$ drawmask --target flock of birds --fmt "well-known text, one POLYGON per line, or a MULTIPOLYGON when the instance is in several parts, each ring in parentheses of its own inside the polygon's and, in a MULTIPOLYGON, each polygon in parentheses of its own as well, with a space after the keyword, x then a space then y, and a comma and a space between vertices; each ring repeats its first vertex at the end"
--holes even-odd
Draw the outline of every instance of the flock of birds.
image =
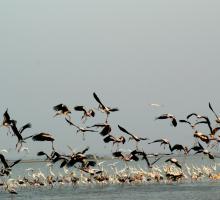
POLYGON ((167 113, 161 115, 155 118, 155 120, 170 120, 172 126, 175 127, 179 124, 188 124, 191 128, 196 142, 191 146, 185 146, 181 144, 177 144, 171 145, 170 141, 165 138, 161 138, 151 141, 146 137, 140 137, 132 133, 120 125, 117 126, 121 132, 121 136, 117 137, 112 134, 112 128, 108 120, 111 113, 119 111, 116 107, 109 107, 105 105, 95 93, 92 94, 98 105, 98 109, 88 109, 84 106, 75 106, 74 110, 78 112, 82 112, 81 120, 84 125, 88 118, 95 117, 95 112, 101 112, 105 114, 104 122, 98 123, 91 126, 86 126, 82 127, 72 121, 71 115, 71 111, 65 104, 59 104, 53 107, 55 113, 54 117, 59 116, 63 116, 66 123, 76 129, 76 132, 82 133, 84 140, 86 132, 98 132, 103 138, 103 143, 112 143, 112 153, 114 163, 108 164, 109 170, 104 168, 105 161, 100 161, 95 157, 88 156, 89 147, 75 153, 70 146, 71 153, 65 154, 58 152, 54 146, 55 139, 51 133, 43 132, 25 137, 21 135, 26 129, 31 128, 31 123, 28 123, 19 128, 17 126, 17 120, 11 118, 7 109, 3 115, 2 126, 8 129, 8 134, 18 138, 15 147, 19 153, 29 138, 34 141, 47 142, 51 142, 51 152, 39 151, 36 156, 45 157, 49 168, 49 174, 45 174, 41 170, 27 169, 28 175, 23 177, 11 178, 11 174, 13 167, 21 162, 21 158, 10 163, 1 152, 0 159, 2 163, 0 170, 0 174, 1 178, 0 187, 12 194, 17 194, 16 188, 21 187, 35 187, 48 186, 52 187, 57 184, 61 185, 68 184, 75 186, 79 184, 97 184, 126 183, 165 182, 169 183, 184 180, 200 180, 205 177, 211 179, 216 180, 220 179, 220 173, 217 172, 215 159, 217 156, 212 153, 212 149, 218 146, 220 139, 217 133, 220 129, 220 119, 209 102, 209 107, 216 119, 215 123, 217 126, 213 128, 211 121, 207 116, 194 113, 189 114, 185 119, 177 120, 174 115, 167 113), (194 154, 201 154, 213 161, 211 166, 190 166, 185 163, 186 156, 194 154), (161 146, 168 149, 168 153, 159 153, 149 154, 139 147, 141 141, 146 141, 147 144, 157 143, 161 146), (134 140, 134 149, 126 153, 118 147, 120 147, 129 140, 134 140), (59 162, 59 167, 63 169, 64 175, 60 173, 57 176, 52 170, 52 166, 59 162), (199 124, 203 124, 208 127, 209 133, 205 134, 201 132, 197 128, 199 124), (129 164, 132 161, 136 163, 140 161, 146 163, 145 168, 137 164, 134 167, 129 164), (177 151, 184 157, 184 161, 180 162, 175 156, 177 151), (120 162, 124 162, 124 168, 120 170, 115 166, 120 162), (160 161, 160 166, 156 164, 160 161))

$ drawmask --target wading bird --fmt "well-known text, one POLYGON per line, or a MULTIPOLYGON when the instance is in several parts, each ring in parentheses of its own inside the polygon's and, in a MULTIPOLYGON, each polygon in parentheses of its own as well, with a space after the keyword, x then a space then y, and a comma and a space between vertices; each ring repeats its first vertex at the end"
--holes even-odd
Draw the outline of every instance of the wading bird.
POLYGON ((109 114, 112 112, 119 111, 119 109, 117 108, 111 108, 106 106, 102 103, 94 91, 93 95, 95 99, 99 104, 98 108, 101 112, 106 113, 106 118, 105 122, 107 123, 109 114))

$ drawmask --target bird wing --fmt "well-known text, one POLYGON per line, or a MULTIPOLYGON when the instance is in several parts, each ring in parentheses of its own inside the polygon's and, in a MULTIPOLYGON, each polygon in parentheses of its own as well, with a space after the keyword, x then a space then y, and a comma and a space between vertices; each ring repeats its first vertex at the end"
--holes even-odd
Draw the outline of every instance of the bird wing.
POLYGON ((32 123, 28 123, 26 124, 19 129, 19 133, 21 134, 26 128, 31 128, 32 125, 30 124, 32 123))
POLYGON ((100 135, 105 136, 111 132, 111 126, 110 125, 106 125, 102 130, 100 133, 100 135))
POLYGON ((162 139, 159 139, 155 140, 147 144, 149 144, 159 142, 163 142, 163 140, 162 139))
POLYGON ((9 167, 8 163, 7 163, 3 154, 0 154, 0 158, 2 163, 3 163, 4 167, 7 168, 9 167))
POLYGON ((76 128, 81 129, 80 127, 76 125, 72 122, 66 118, 65 119, 69 125, 75 126, 76 128))
POLYGON ((20 159, 15 161, 9 166, 12 167, 17 164, 22 160, 20 159))
POLYGON ((113 112, 118 111, 120 110, 117 108, 109 108, 109 111, 113 112))
POLYGON ((85 107, 83 106, 76 106, 73 108, 77 111, 82 111, 86 112, 85 107))
POLYGON ((93 95, 96 101, 104 108, 105 108, 104 104, 102 103, 94 91, 93 95))
POLYGON ((118 128, 123 132, 133 137, 134 137, 134 135, 130 133, 124 128, 119 125, 118 124, 118 128))
POLYGON ((209 103, 209 107, 216 117, 218 120, 218 115, 216 113, 213 109, 210 102, 209 103))
POLYGON ((177 121, 173 116, 172 121, 172 123, 175 128, 177 125, 177 121))
POLYGON ((55 106, 52 108, 56 111, 58 111, 62 110, 63 106, 63 104, 59 104, 55 106))

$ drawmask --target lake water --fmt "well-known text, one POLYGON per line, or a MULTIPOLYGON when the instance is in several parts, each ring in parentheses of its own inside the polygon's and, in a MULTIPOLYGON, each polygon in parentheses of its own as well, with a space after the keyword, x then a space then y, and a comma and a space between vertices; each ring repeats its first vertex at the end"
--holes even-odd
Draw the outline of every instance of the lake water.
MULTIPOLYGON (((28 187, 16 187, 17 195, 11 195, 2 188, 0 194, 0 200, 5 199, 19 199, 26 200, 24 199, 41 200, 57 200, 80 199, 103 199, 107 200, 116 199, 136 200, 149 199, 153 200, 166 199, 172 200, 173 199, 177 200, 187 199, 196 200, 219 199, 220 191, 220 181, 204 178, 198 181, 190 181, 192 180, 168 183, 163 182, 159 183, 152 182, 148 183, 132 184, 94 184, 95 183, 87 184, 80 184, 73 186, 71 184, 61 185, 56 184, 52 187, 50 186, 28 187)), ((36 162, 32 163, 19 163, 13 170, 10 178, 27 177, 32 174, 27 172, 26 168, 32 168, 36 171, 40 169, 45 175, 50 174, 48 167, 45 162, 36 162)), ((216 166, 216 171, 219 171, 219 160, 217 159, 213 162, 204 157, 190 157, 185 161, 185 157, 179 157, 178 159, 181 163, 185 162, 190 167, 194 166, 198 167, 207 166, 211 167, 216 166)), ((103 163, 103 168, 109 171, 109 174, 113 173, 110 168, 109 164, 115 162, 119 162, 116 164, 118 172, 128 166, 122 162, 117 160, 108 160, 103 163)), ((143 168, 147 165, 143 161, 137 163, 133 162, 129 164, 130 168, 143 168)), ((64 174, 63 169, 61 170, 57 164, 52 169, 57 176, 64 174)), ((161 167, 164 163, 165 157, 157 164, 161 167)), ((72 168, 68 170, 76 170, 72 168)))

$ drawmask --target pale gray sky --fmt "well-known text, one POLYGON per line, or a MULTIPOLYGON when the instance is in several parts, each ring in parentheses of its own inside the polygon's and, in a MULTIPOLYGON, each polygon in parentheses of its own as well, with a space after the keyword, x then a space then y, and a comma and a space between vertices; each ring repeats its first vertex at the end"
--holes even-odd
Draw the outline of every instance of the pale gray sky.
MULTIPOLYGON (((179 142, 186 144, 193 144, 191 128, 181 124, 176 128, 171 127, 168 121, 154 121, 154 117, 167 112, 172 113, 181 119, 191 112, 196 112, 209 115, 213 120, 214 117, 208 108, 209 100, 218 114, 220 111, 219 79, 220 69, 220 25, 219 1, 191 0, 180 1, 176 0, 137 1, 125 0, 114 0, 108 1, 100 0, 88 1, 62 0, 46 0, 32 1, 28 0, 10 1, 2 0, 0 4, 0 86, 1 94, 0 115, 8 108, 10 115, 18 121, 18 127, 28 122, 32 123, 33 128, 24 132, 24 136, 42 131, 51 132, 56 139, 55 145, 59 151, 68 151, 67 144, 79 149, 87 145, 91 146, 91 152, 100 152, 104 154, 109 154, 112 145, 102 143, 102 137, 97 134, 92 133, 86 137, 86 141, 82 141, 82 136, 75 136, 75 130, 67 125, 62 118, 53 118, 54 112, 51 107, 59 103, 64 103, 72 109, 75 105, 84 105, 90 107, 98 107, 91 93, 96 92, 102 101, 109 106, 116 106, 120 108, 120 112, 110 115, 110 121, 113 126, 113 134, 117 135, 122 134, 117 128, 118 123, 128 130, 142 136, 146 136, 153 140, 159 138, 169 138, 172 143, 179 142), (157 108, 149 107, 148 103, 160 103, 165 107, 157 108)), ((1 128, 0 148, 12 148, 9 156, 22 157, 14 151, 16 138, 6 135, 6 129, 1 128)), ((48 143, 34 143, 30 140, 27 145, 30 149, 30 156, 34 155, 39 150, 49 150, 48 143)), ((141 146, 147 151, 163 151, 158 145, 148 145, 143 142, 141 146)), ((101 114, 97 114, 97 118, 87 121, 87 125, 102 121, 105 117, 101 114)), ((73 112, 72 117, 75 122, 80 123, 80 113, 73 112)), ((123 148, 132 148, 134 144, 130 142, 123 148)))

